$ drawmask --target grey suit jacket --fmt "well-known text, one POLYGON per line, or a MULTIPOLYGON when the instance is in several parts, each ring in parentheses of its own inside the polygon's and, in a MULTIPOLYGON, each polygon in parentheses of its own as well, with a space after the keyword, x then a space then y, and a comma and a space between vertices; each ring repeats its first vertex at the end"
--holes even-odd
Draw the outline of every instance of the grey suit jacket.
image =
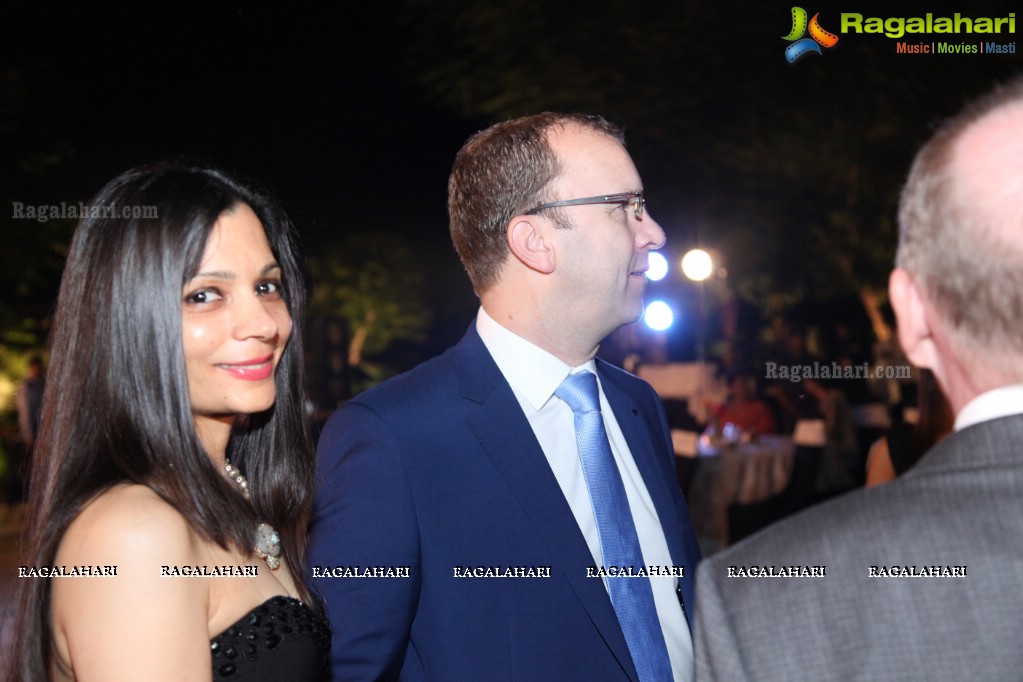
POLYGON ((977 424, 947 437, 901 478, 879 487, 856 491, 792 517, 705 561, 697 571, 697 680, 815 680, 1022 680, 1023 672, 1023 414, 977 424), (729 573, 795 572, 812 574, 820 566, 827 567, 819 577, 729 577, 729 573), (948 577, 895 577, 891 574, 935 572, 948 577))

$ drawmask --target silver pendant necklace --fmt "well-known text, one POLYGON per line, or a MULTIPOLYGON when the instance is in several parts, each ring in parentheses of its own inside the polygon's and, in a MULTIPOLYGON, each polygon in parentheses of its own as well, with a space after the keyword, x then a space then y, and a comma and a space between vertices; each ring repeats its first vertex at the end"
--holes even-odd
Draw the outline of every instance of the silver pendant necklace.
MULTIPOLYGON (((256 555, 265 561, 271 570, 276 570, 280 565, 280 538, 277 532, 270 524, 260 523, 256 529, 255 543, 253 550, 256 555)), ((247 480, 237 467, 233 466, 230 461, 225 459, 225 470, 229 478, 235 482, 245 499, 250 500, 249 484, 247 480)))

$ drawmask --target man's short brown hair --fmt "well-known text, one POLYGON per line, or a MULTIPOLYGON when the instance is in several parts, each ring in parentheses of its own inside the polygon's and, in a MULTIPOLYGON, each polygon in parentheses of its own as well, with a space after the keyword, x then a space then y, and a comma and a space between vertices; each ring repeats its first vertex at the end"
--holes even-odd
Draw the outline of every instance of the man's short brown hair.
MULTIPOLYGON (((612 137, 624 145, 624 136, 619 128, 598 116, 545 112, 500 123, 472 135, 457 154, 448 183, 448 205, 452 240, 477 293, 481 294, 495 283, 508 253, 506 230, 512 218, 550 200, 550 184, 562 173, 562 167, 548 140, 548 131, 557 126, 577 125, 612 137)), ((557 221, 559 215, 554 209, 549 209, 557 221)))
MULTIPOLYGON (((1015 211, 1014 216, 987 209, 981 197, 971 196, 961 177, 956 176, 956 145, 965 133, 984 118, 1005 107, 1023 105, 1023 78, 1018 78, 971 104, 959 114, 945 123, 918 153, 901 197, 899 212, 900 236, 896 264, 911 274, 952 329, 962 351, 1023 354, 1023 337, 1019 326, 1023 311, 1023 244, 1018 237, 1021 226, 1018 221, 1023 211, 1015 211), (1015 235, 1015 240, 1006 240, 1005 235, 1015 235)), ((1023 183, 1023 167, 1002 168, 1004 174, 1018 174, 1005 183, 1023 183)))

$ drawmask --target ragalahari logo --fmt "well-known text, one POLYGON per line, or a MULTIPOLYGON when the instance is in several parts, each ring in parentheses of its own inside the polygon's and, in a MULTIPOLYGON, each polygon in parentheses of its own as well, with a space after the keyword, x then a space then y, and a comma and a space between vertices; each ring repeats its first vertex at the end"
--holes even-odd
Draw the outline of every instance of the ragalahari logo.
POLYGON ((818 22, 819 13, 814 15, 811 20, 807 23, 807 13, 802 7, 792 7, 792 30, 783 39, 792 42, 785 50, 785 55, 788 62, 793 64, 806 55, 810 53, 822 54, 821 47, 832 48, 838 43, 838 36, 822 28, 818 22), (810 37, 803 37, 808 30, 810 37))

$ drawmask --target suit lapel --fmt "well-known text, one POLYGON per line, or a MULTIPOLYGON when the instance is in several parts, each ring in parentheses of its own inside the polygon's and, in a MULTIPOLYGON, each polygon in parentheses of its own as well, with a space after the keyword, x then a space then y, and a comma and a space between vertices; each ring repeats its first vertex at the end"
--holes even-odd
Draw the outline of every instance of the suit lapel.
POLYGON ((694 557, 683 545, 683 533, 673 495, 674 476, 664 468, 666 453, 658 455, 654 439, 662 430, 649 406, 643 409, 621 383, 619 373, 608 371, 602 362, 598 362, 597 366, 604 392, 627 442, 631 453, 656 510, 673 562, 677 565, 685 566, 685 576, 679 581, 687 614, 687 621, 692 630, 691 611, 695 595, 693 579, 695 563, 699 556, 698 550, 694 557))
POLYGON ((552 574, 562 576, 576 593, 594 625, 627 674, 636 680, 636 673, 622 632, 602 581, 586 577, 585 568, 594 562, 563 493, 532 430, 516 398, 480 339, 473 324, 460 344, 453 359, 460 381, 463 398, 479 404, 479 408, 467 417, 468 425, 522 507, 538 535, 546 545, 552 557, 552 574))

